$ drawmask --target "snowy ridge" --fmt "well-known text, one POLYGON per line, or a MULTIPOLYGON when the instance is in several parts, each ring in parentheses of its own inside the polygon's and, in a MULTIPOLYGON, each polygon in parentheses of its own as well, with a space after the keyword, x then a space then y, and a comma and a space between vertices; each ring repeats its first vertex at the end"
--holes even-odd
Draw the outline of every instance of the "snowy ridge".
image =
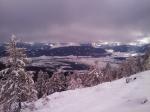
POLYGON ((35 104, 36 109, 35 111, 25 110, 22 112, 150 112, 150 75, 150 71, 147 71, 133 75, 129 78, 129 83, 126 83, 126 78, 124 78, 111 82, 104 83, 93 87, 86 88, 73 90, 65 91, 66 92, 55 93, 49 96, 48 96, 47 100, 43 98, 43 99, 38 100, 35 104))
POLYGON ((104 45, 119 46, 124 44, 125 43, 117 42, 113 42, 101 41, 97 41, 99 42, 95 42, 91 43, 93 47, 100 47, 104 45))
POLYGON ((138 46, 147 45, 145 44, 150 44, 150 37, 145 37, 141 39, 139 39, 128 43, 118 42, 113 41, 115 42, 102 41, 94 42, 92 44, 93 47, 100 47, 104 45, 116 46, 125 45, 138 46))
POLYGON ((69 42, 67 43, 52 43, 50 44, 51 48, 57 48, 62 47, 75 46, 80 46, 80 44, 78 43, 69 42))
POLYGON ((129 43, 129 45, 138 46, 147 45, 145 44, 150 44, 150 37, 144 37, 146 38, 139 39, 135 41, 129 43))

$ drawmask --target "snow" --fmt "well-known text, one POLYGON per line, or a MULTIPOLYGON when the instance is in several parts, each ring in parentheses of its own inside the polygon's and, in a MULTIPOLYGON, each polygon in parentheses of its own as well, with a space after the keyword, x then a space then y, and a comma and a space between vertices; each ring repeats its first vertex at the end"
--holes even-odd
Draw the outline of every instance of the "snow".
POLYGON ((100 41, 91 43, 93 47, 97 47, 95 48, 100 47, 104 45, 109 45, 114 46, 127 45, 138 46, 147 45, 145 44, 150 44, 150 37, 143 37, 142 39, 138 39, 127 43, 121 42, 120 42, 112 41, 114 42, 110 41, 112 42, 108 41, 100 41))
POLYGON ((75 46, 80 46, 80 44, 78 43, 70 42, 66 43, 62 43, 56 42, 58 43, 52 43, 50 44, 51 48, 57 48, 62 47, 75 46))
MULTIPOLYGON (((31 61, 32 59, 31 63, 32 61, 31 65, 34 66, 50 67, 54 66, 55 65, 59 65, 68 66, 68 64, 60 61, 72 62, 83 64, 91 66, 92 65, 94 66, 96 61, 97 63, 98 61, 98 67, 101 68, 105 67, 107 63, 110 63, 113 67, 117 67, 118 65, 118 63, 119 65, 121 61, 113 59, 115 58, 111 56, 102 57, 98 57, 96 58, 89 56, 77 56, 79 57, 71 55, 69 56, 53 56, 55 57, 49 56, 43 56, 30 58, 31 61)), ((119 56, 119 54, 116 56, 115 57, 119 56)))
POLYGON ((137 40, 140 44, 149 44, 150 42, 150 37, 144 37, 144 38, 137 40))
POLYGON ((63 92, 55 93, 49 96, 45 99, 43 98, 37 101, 35 104, 36 109, 33 111, 25 110, 22 112, 150 112, 150 71, 144 71, 146 72, 139 73, 132 76, 129 78, 132 79, 129 83, 126 83, 126 78, 124 78, 114 81, 101 84, 94 87, 85 88, 81 89, 71 90, 63 92))
POLYGON ((141 39, 139 39, 135 41, 129 43, 129 45, 138 46, 147 45, 145 44, 150 44, 150 37, 144 37, 141 39))
POLYGON ((113 53, 115 51, 112 49, 107 49, 105 50, 109 53, 113 53))
POLYGON ((123 45, 125 43, 119 42, 114 42, 116 41, 112 42, 108 41, 109 42, 105 41, 97 41, 99 42, 95 42, 91 43, 93 47, 98 48, 96 47, 100 47, 104 45, 109 45, 116 46, 123 45))

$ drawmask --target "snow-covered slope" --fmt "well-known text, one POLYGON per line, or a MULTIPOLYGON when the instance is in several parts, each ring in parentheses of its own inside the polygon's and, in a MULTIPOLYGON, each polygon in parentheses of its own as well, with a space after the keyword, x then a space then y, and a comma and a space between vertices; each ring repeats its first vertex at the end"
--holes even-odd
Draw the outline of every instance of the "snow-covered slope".
MULTIPOLYGON (((35 104, 36 108, 36 110, 31 112, 150 112, 150 71, 144 71, 146 72, 139 73, 132 76, 131 76, 129 80, 132 80, 128 83, 126 83, 126 79, 124 78, 111 82, 109 82, 98 85, 94 87, 87 88, 67 91, 53 94, 48 97, 48 99, 42 99, 38 100, 35 104)), ((30 112, 29 110, 25 110, 24 112, 30 112)))

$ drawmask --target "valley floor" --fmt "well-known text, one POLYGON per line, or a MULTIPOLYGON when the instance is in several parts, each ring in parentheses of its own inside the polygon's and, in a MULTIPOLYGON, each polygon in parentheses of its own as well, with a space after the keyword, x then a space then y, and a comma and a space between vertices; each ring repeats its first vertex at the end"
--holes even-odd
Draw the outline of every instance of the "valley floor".
POLYGON ((45 99, 45 98, 39 100, 35 103, 35 107, 36 109, 32 111, 27 109, 22 112, 150 112, 150 71, 146 71, 133 75, 129 78, 130 82, 126 84, 126 78, 124 78, 114 81, 101 84, 94 87, 92 87, 80 89, 65 91, 66 92, 55 93, 49 96, 45 99))

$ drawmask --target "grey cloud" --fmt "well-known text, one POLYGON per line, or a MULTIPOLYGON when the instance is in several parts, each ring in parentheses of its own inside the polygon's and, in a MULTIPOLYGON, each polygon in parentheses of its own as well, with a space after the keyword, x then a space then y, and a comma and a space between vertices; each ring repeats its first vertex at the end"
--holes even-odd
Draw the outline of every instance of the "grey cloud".
POLYGON ((86 41, 109 40, 128 41, 150 35, 149 31, 150 27, 150 0, 41 0, 0 0, 0 41, 4 41, 8 39, 13 32, 16 36, 26 41, 59 41, 63 42, 70 41, 86 41))

